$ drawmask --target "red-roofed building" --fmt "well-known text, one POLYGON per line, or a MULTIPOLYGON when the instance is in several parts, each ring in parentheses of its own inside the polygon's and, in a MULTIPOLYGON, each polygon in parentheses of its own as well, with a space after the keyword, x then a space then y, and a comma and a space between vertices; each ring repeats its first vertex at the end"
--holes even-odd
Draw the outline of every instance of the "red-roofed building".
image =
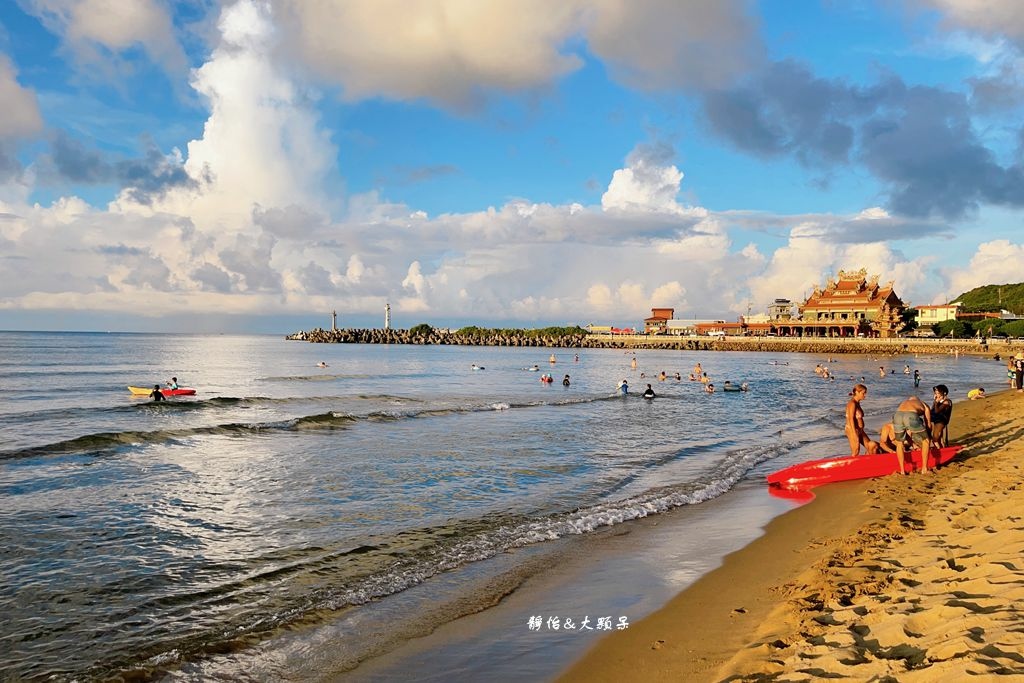
POLYGON ((903 301, 894 293, 892 281, 880 286, 876 275, 868 279, 866 268, 858 271, 839 271, 837 279, 829 279, 825 288, 814 287, 813 292, 799 308, 801 318, 788 324, 778 324, 781 333, 805 336, 834 337, 847 337, 858 336, 887 338, 896 336, 902 324, 902 314, 906 307, 903 301))
POLYGON ((644 320, 645 328, 645 332, 649 334, 663 334, 667 332, 668 321, 674 318, 674 308, 652 308, 652 315, 644 320))

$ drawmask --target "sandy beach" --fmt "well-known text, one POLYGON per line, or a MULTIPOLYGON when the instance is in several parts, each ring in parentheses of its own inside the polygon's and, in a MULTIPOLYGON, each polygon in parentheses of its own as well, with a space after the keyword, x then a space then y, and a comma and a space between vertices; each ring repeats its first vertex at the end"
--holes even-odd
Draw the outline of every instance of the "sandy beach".
POLYGON ((821 678, 912 681, 951 680, 967 676, 1024 675, 1024 634, 1020 629, 1024 589, 1024 493, 1021 489, 1021 465, 1024 452, 1024 397, 1006 391, 982 401, 956 403, 950 441, 966 446, 958 460, 936 473, 839 484, 816 490, 817 499, 772 521, 761 538, 728 557, 720 568, 702 578, 653 615, 605 638, 561 677, 565 681, 660 680, 811 680, 821 678))

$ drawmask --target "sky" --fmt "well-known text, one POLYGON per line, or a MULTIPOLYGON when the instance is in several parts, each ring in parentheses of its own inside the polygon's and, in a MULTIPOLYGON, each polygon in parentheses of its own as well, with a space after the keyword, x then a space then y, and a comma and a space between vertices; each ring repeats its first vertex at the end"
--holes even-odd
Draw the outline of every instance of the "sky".
POLYGON ((1017 0, 560 0, 6 0, 0 8, 0 329, 286 333, 330 324, 331 310, 345 327, 381 327, 389 303, 394 327, 479 325, 511 327, 581 324, 636 325, 655 307, 673 307, 678 318, 729 318, 763 311, 775 297, 799 301, 842 268, 877 274, 910 304, 938 304, 978 285, 1024 281, 1024 15, 1017 0))

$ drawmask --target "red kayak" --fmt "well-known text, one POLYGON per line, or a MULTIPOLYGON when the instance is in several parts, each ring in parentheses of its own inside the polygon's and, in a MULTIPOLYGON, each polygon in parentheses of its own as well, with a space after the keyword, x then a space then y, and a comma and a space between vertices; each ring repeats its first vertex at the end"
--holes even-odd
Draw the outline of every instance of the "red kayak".
MULTIPOLYGON (((898 460, 895 453, 881 453, 876 455, 842 456, 811 461, 793 465, 768 475, 767 480, 770 486, 794 490, 805 490, 829 483, 885 476, 899 472, 898 460)), ((948 463, 962 450, 962 446, 950 446, 942 449, 930 449, 928 468, 948 463)), ((919 470, 921 466, 921 450, 913 450, 904 455, 907 472, 919 470)))
MULTIPOLYGON (((196 394, 196 390, 193 388, 182 387, 177 389, 161 388, 160 391, 165 396, 190 396, 196 394)), ((153 389, 149 388, 132 386, 128 386, 128 388, 134 396, 149 396, 153 389)))

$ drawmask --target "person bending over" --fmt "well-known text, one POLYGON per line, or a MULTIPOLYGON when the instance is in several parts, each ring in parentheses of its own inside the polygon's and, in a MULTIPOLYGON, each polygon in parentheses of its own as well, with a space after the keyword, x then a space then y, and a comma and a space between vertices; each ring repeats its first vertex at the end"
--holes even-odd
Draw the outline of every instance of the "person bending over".
POLYGON ((914 443, 920 445, 921 449, 922 462, 921 473, 928 473, 928 459, 931 445, 929 436, 931 427, 931 420, 930 409, 918 397, 914 396, 903 401, 898 407, 893 417, 893 422, 896 438, 896 451, 901 474, 906 474, 904 466, 904 441, 907 437, 914 443))
MULTIPOLYGON (((880 451, 887 453, 897 453, 897 448, 896 435, 893 423, 889 422, 882 427, 879 437, 879 445, 880 451)), ((904 439, 904 447, 908 446, 905 437, 904 439)))

